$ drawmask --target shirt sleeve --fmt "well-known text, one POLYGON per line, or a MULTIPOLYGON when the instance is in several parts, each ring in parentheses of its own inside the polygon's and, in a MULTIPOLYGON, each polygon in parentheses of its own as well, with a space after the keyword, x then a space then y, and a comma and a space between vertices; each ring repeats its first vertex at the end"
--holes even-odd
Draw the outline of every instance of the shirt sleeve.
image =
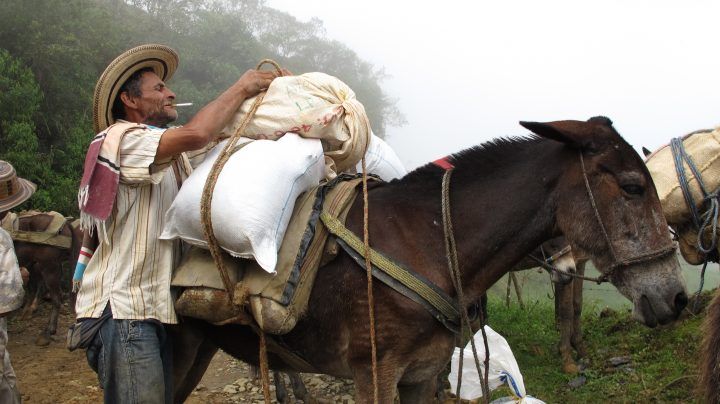
POLYGON ((0 228, 0 315, 17 309, 22 305, 24 294, 24 290, 22 284, 22 279, 16 255, 15 256, 12 240, 7 232, 0 228))
POLYGON ((155 162, 155 158, 160 140, 166 129, 152 128, 143 128, 130 131, 124 134, 123 138, 120 145, 120 182, 127 184, 134 184, 138 185, 147 184, 157 184, 162 180, 163 176, 171 164, 173 158, 169 158, 165 161, 155 162))

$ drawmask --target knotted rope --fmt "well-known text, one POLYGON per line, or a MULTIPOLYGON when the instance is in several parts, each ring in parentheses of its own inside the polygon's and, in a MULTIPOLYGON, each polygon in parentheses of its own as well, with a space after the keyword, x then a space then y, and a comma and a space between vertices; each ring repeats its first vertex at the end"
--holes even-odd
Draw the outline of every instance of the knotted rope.
POLYGON ((363 221, 364 235, 363 239, 364 247, 364 255, 369 258, 365 260, 366 264, 367 289, 368 301, 368 309, 370 328, 371 356, 372 368, 373 392, 374 403, 379 403, 379 390, 377 364, 377 352, 374 305, 372 266, 372 260, 370 259, 369 228, 369 207, 367 183, 367 178, 366 161, 363 152, 363 157, 361 161, 363 173, 362 178, 363 200, 363 221))
MULTIPOLYGON (((239 127, 229 139, 211 169, 204 187, 201 200, 201 221, 203 228, 203 232, 216 267, 217 267, 228 295, 231 304, 240 306, 243 302, 235 302, 234 295, 235 290, 221 256, 221 250, 213 231, 211 209, 214 189, 221 170, 232 154, 237 150, 235 146, 263 100, 265 91, 257 95, 255 100, 239 127)), ((271 402, 269 386, 267 355, 264 332, 260 329, 260 338, 259 359, 262 376, 264 397, 266 404, 271 402)), ((276 68, 278 75, 282 77, 282 71, 277 63, 268 59, 264 59, 256 66, 257 71, 265 64, 271 64, 276 68)))

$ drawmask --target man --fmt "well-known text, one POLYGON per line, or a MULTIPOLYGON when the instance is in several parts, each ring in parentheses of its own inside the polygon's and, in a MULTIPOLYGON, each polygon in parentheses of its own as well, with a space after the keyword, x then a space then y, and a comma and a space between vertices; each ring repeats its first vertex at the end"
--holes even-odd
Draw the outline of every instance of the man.
MULTIPOLYGON (((7 348, 8 337, 7 332, 7 315, 22 305, 24 295, 23 284, 23 279, 14 250, 12 237, 0 226, 0 403, 20 403, 21 399, 16 380, 15 374, 10 362, 10 358, 7 348)), ((19 205, 28 199, 35 191, 35 185, 28 181, 17 177, 13 166, 7 162, 0 160, 0 222, 4 219, 9 210, 19 205)))
POLYGON ((167 129, 167 125, 176 119, 175 95, 165 83, 173 74, 178 64, 178 57, 174 50, 162 45, 141 45, 123 53, 109 65, 98 80, 94 93, 93 116, 97 135, 89 147, 79 194, 82 227, 98 235, 99 244, 83 272, 75 308, 79 320, 88 319, 89 328, 99 328, 87 351, 88 361, 98 374, 106 402, 139 403, 172 403, 170 343, 163 324, 177 324, 170 287, 170 278, 179 258, 179 242, 158 239, 163 227, 165 214, 178 191, 181 179, 186 177, 192 169, 184 152, 203 148, 214 140, 244 100, 268 88, 276 73, 250 70, 222 94, 199 111, 185 126, 167 129))

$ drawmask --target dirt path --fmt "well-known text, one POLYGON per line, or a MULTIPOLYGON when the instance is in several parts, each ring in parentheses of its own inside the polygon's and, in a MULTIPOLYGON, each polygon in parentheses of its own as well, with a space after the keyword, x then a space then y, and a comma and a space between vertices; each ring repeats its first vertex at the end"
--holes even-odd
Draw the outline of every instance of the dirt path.
MULTIPOLYGON (((58 333, 49 346, 39 347, 35 345, 35 340, 47 322, 49 306, 45 303, 28 322, 13 317, 9 322, 9 341, 8 348, 13 366, 18 378, 18 383, 25 403, 51 404, 60 403, 102 403, 102 392, 98 387, 97 377, 87 364, 84 351, 69 352, 65 347, 65 332, 74 319, 67 306, 63 306, 59 320, 58 333)), ((248 366, 220 352, 215 357, 199 386, 186 402, 190 404, 200 404, 262 402, 262 389, 259 380, 252 380, 248 366)), ((309 392, 322 403, 341 403, 352 404, 353 387, 351 382, 337 379, 323 375, 302 375, 309 392)), ((274 386, 272 392, 274 398, 274 386)))

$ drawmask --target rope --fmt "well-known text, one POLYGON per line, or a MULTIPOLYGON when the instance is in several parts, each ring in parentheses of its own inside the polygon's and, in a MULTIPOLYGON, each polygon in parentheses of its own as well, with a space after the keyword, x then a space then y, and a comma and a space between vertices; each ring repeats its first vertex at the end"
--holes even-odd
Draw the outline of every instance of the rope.
MULTIPOLYGON (((377 357, 376 334, 375 323, 374 302, 372 268, 372 261, 366 258, 367 289, 368 301, 368 308, 370 332, 372 371, 373 389, 374 404, 379 404, 379 390, 377 364, 377 357)), ((367 178, 366 161, 364 155, 361 161, 363 173, 362 177, 363 199, 363 222, 364 232, 363 236, 364 250, 365 257, 370 257, 369 232, 369 208, 367 182, 367 178)))
MULTIPOLYGON (((265 92, 261 92, 256 98, 250 109, 235 133, 231 136, 212 167, 205 184, 201 200, 201 220, 204 235, 215 264, 219 271, 231 305, 237 304, 234 300, 234 289, 227 270, 221 257, 221 250, 213 231, 211 209, 214 189, 221 170, 232 154, 236 151, 235 145, 239 139, 262 102, 265 92)), ((265 402, 270 404, 268 365, 264 331, 260 330, 260 338, 259 359, 261 370, 265 368, 262 376, 264 393, 267 389, 265 396, 265 402)), ((257 66, 257 71, 265 64, 272 64, 281 77, 282 71, 277 63, 268 59, 264 59, 257 66)))
POLYGON ((271 403, 269 374, 269 367, 267 357, 267 351, 266 338, 265 333, 260 329, 259 335, 260 339, 259 346, 259 358, 260 370, 262 382, 263 394, 265 403, 271 403))
POLYGON ((691 192, 689 188, 689 182, 685 174, 685 170, 683 162, 687 163, 693 173, 703 195, 707 195, 704 185, 692 159, 687 154, 682 143, 682 139, 678 138, 672 138, 670 144, 676 171, 680 186, 682 192, 686 203, 692 214, 692 218, 696 228, 700 228, 700 217, 691 192))
MULTIPOLYGON (((594 211, 595 216, 612 256, 614 262, 618 262, 616 253, 609 237, 606 230, 596 205, 595 199, 590 186, 582 152, 581 150, 579 154, 582 172, 584 181, 591 205, 594 211)), ((612 271, 608 273, 608 278, 612 273, 612 271)))
MULTIPOLYGON (((450 211, 449 188, 453 168, 450 168, 445 171, 442 182, 442 216, 444 228, 444 238, 448 263, 453 284, 458 294, 458 298, 461 315, 460 333, 461 337, 464 336, 464 329, 465 325, 472 329, 467 313, 463 291, 457 255, 457 251, 450 211)), ((475 343, 474 336, 470 338, 471 346, 478 374, 482 376, 481 385, 484 401, 490 403, 488 379, 489 373, 489 349, 486 333, 484 327, 485 318, 480 309, 481 325, 480 327, 483 338, 485 351, 484 372, 480 369, 479 359, 475 343)), ((460 392, 462 381, 462 374, 464 350, 464 344, 460 351, 458 370, 458 378, 456 390, 456 402, 460 404, 460 392)))

